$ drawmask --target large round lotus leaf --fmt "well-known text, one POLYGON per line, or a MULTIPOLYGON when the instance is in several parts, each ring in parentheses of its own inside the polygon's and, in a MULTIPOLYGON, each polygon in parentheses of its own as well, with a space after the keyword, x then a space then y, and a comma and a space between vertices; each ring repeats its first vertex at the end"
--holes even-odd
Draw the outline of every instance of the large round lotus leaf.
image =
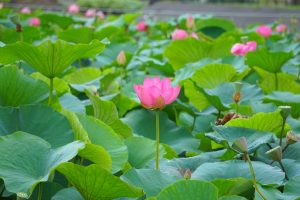
POLYGON ((0 48, 0 63, 5 64, 12 63, 16 61, 23 60, 39 72, 49 78, 53 78, 60 75, 71 64, 78 59, 91 57, 103 51, 105 47, 105 44, 97 40, 94 40, 88 44, 74 44, 61 40, 57 40, 56 42, 52 42, 49 40, 47 40, 37 46, 22 42, 13 43, 0 48))
POLYGON ((127 148, 120 136, 115 133, 112 128, 107 125, 101 121, 93 117, 89 116, 82 115, 78 115, 78 118, 82 126, 86 131, 92 143, 95 144, 102 146, 110 155, 112 160, 112 172, 115 173, 122 169, 127 161, 128 157, 128 153, 127 148))
POLYGON ((228 179, 218 179, 211 181, 218 189, 219 192, 219 196, 238 195, 247 196, 253 194, 253 189, 254 191, 252 180, 247 179, 243 178, 232 178, 228 179))
POLYGON ((254 52, 251 52, 247 53, 246 58, 246 64, 251 67, 259 67, 263 69, 273 73, 277 73, 280 72, 282 67, 287 61, 293 57, 293 53, 279 52, 270 52, 266 49, 261 49, 254 52))
POLYGON ((18 196, 28 198, 31 194, 33 190, 38 183, 47 181, 51 172, 60 164, 68 161, 78 154, 78 149, 84 148, 84 143, 77 141, 55 149, 47 142, 39 137, 23 132, 15 132, 15 133, 5 136, 0 137, 0 176, 4 181, 7 190, 14 193, 17 193, 18 196))
MULTIPOLYGON (((198 167, 196 171, 192 175, 192 179, 198 179, 210 181, 212 180, 219 179, 237 178, 240 177, 248 179, 252 179, 248 163, 241 160, 230 160, 230 161, 210 163, 206 163, 198 167)), ((271 166, 263 163, 262 162, 252 161, 256 179, 258 182, 264 185, 281 185, 284 178, 284 174, 280 168, 271 166)))
POLYGON ((16 108, 10 107, 0 107, 0 136, 7 135, 17 131, 23 131, 40 137, 50 143, 52 147, 58 147, 69 143, 73 141, 74 135, 69 123, 65 117, 61 114, 57 112, 50 107, 43 105, 27 105, 16 108))
MULTIPOLYGON (((185 151, 196 151, 199 144, 199 141, 192 136, 188 131, 188 130, 182 127, 176 125, 173 121, 169 120, 167 114, 163 112, 160 112, 160 142, 165 143, 171 146, 175 151, 179 153, 185 151)), ((140 110, 136 110, 129 112, 123 120, 125 123, 130 125, 135 133, 155 140, 155 112, 146 110, 142 109, 140 110)))
POLYGON ((272 142, 275 140, 274 135, 272 132, 260 131, 254 129, 250 129, 238 127, 217 126, 213 128, 215 132, 204 134, 208 137, 216 142, 220 144, 224 144, 229 147, 232 147, 233 143, 238 139, 242 137, 245 137, 247 142, 248 148, 248 152, 251 153, 255 151, 257 149, 262 145, 267 143, 272 142))
POLYGON ((211 183, 202 181, 194 180, 182 180, 174 183, 170 185, 164 189, 158 194, 157 199, 158 200, 198 200, 202 199, 209 200, 217 200, 218 198, 218 189, 211 183))
POLYGON ((128 171, 127 171, 121 178, 127 182, 132 184, 138 187, 141 187, 145 192, 147 196, 147 197, 156 196, 162 189, 175 182, 180 178, 177 177, 168 175, 156 170, 152 169, 132 169, 128 171))
POLYGON ((60 173, 64 174, 70 183, 78 190, 85 200, 108 200, 117 198, 122 197, 138 197, 143 195, 143 191, 139 188, 137 188, 127 183, 120 180, 120 178, 115 176, 106 170, 101 168, 99 165, 94 164, 86 167, 78 165, 71 163, 65 163, 60 165, 57 169, 60 173))
POLYGON ((28 104, 33 104, 38 103, 47 98, 49 93, 49 89, 47 84, 39 80, 30 77, 22 73, 15 67, 4 67, 0 69, 0 105, 5 106, 16 106, 28 104))

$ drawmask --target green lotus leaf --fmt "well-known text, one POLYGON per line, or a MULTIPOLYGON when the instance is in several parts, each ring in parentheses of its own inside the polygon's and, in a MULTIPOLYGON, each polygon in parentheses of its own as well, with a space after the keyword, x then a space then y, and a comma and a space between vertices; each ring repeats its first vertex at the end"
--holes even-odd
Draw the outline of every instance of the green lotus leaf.
POLYGON ((15 67, 4 67, 0 69, 0 106, 17 106, 29 104, 34 104, 39 103, 48 97, 49 89, 47 85, 43 82, 30 77, 22 73, 15 67))
POLYGON ((46 182, 50 175, 59 164, 70 160, 75 157, 79 149, 84 148, 84 143, 77 141, 67 144, 58 148, 52 148, 49 143, 39 137, 23 132, 15 132, 15 133, 5 136, 0 137, 0 176, 4 181, 7 190, 11 192, 16 193, 19 197, 28 198, 37 184, 41 182, 46 182))
POLYGON ((63 163, 56 169, 61 173, 66 176, 68 180, 80 193, 85 200, 104 200, 113 199, 121 197, 138 197, 143 195, 143 191, 139 188, 137 188, 127 183, 122 181, 119 177, 117 177, 110 173, 106 170, 101 168, 99 165, 93 164, 86 167, 78 165, 71 163, 63 163))

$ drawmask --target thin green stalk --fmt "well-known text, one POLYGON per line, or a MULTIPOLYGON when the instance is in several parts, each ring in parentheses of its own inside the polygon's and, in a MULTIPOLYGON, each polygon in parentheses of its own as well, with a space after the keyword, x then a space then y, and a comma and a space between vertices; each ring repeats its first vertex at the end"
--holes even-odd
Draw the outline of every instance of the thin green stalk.
POLYGON ((288 175, 287 177, 287 173, 283 164, 282 161, 280 161, 278 162, 281 168, 285 175, 285 179, 288 180, 289 180, 288 175))
POLYGON ((53 93, 53 78, 50 78, 50 89, 49 94, 48 105, 51 106, 52 105, 53 93))
POLYGON ((238 109, 238 104, 239 103, 235 102, 235 107, 236 113, 237 115, 239 110, 238 109))
POLYGON ((281 128, 280 137, 280 143, 279 143, 281 147, 282 143, 282 140, 284 128, 286 121, 286 119, 283 119, 283 123, 281 128))
POLYGON ((159 140, 160 136, 159 129, 159 112, 157 109, 156 114, 156 170, 159 170, 159 140))
POLYGON ((278 76, 276 72, 275 75, 275 90, 278 90, 278 76))
POLYGON ((264 200, 268 200, 267 199, 264 195, 259 189, 256 182, 254 170, 252 164, 252 163, 248 154, 247 153, 245 154, 249 165, 250 171, 251 172, 253 185, 255 189, 264 200))
POLYGON ((38 192, 38 199, 36 200, 42 200, 43 187, 42 183, 39 183, 38 192))

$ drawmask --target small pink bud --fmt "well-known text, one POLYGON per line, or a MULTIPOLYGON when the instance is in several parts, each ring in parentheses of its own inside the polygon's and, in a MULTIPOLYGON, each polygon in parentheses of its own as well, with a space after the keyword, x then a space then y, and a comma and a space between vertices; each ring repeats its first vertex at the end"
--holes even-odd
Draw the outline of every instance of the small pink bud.
POLYGON ((30 8, 28 7, 23 7, 20 11, 20 13, 25 14, 30 14, 31 12, 30 8))
POLYGON ((259 26, 256 30, 257 33, 262 36, 266 38, 270 36, 271 36, 272 32, 272 28, 268 26, 264 25, 260 25, 262 26, 259 26))
POLYGON ((194 32, 192 32, 191 35, 191 37, 197 39, 198 40, 199 39, 198 35, 194 32))
POLYGON ((140 32, 146 32, 148 27, 147 26, 147 25, 145 21, 143 21, 139 22, 136 26, 136 29, 140 32))
POLYGON ((287 25, 283 24, 279 24, 275 29, 275 31, 279 33, 286 32, 288 29, 287 25))
POLYGON ((77 4, 73 3, 74 4, 70 4, 68 7, 68 13, 70 13, 75 14, 80 12, 80 8, 77 4))
POLYGON ((96 14, 97 17, 98 15, 98 18, 102 20, 105 19, 105 15, 102 11, 98 11, 96 14))
POLYGON ((30 17, 29 24, 32 26, 40 26, 41 22, 39 18, 35 17, 31 18, 30 17))
POLYGON ((177 29, 172 33, 172 40, 181 40, 186 38, 190 36, 189 35, 185 30, 177 29))
POLYGON ((195 25, 194 22, 193 16, 191 14, 186 21, 186 27, 189 29, 193 29, 195 25))
POLYGON ((126 63, 126 56, 124 51, 123 50, 118 54, 117 59, 117 63, 120 65, 125 65, 126 63))
POLYGON ((188 180, 191 179, 192 174, 190 170, 191 169, 187 169, 184 174, 184 179, 188 180))
POLYGON ((85 12, 85 16, 89 18, 91 18, 95 16, 96 14, 96 10, 94 9, 89 9, 85 12))
POLYGON ((146 77, 144 81, 143 85, 135 85, 134 83, 134 89, 144 108, 149 109, 162 109, 162 108, 176 100, 177 96, 178 96, 180 91, 180 87, 178 86, 172 87, 170 78, 165 78, 161 80, 160 79, 159 77, 154 77, 153 79, 146 77))

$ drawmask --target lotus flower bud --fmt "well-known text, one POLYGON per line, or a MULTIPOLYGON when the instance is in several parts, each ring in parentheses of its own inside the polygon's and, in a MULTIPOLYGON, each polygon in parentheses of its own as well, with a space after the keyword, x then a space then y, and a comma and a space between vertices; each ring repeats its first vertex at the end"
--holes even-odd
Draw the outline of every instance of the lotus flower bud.
POLYGON ((120 65, 125 65, 126 63, 126 55, 124 51, 123 50, 118 54, 117 59, 117 63, 120 65))
POLYGON ((178 96, 180 91, 180 87, 178 86, 172 87, 170 78, 165 78, 161 81, 159 77, 156 77, 152 79, 150 78, 145 78, 144 81, 143 85, 134 85, 134 89, 144 108, 149 109, 162 109, 162 108, 176 100, 177 96, 178 96))
POLYGON ((85 13, 85 16, 89 18, 91 18, 95 16, 96 14, 96 10, 94 9, 90 9, 92 8, 88 9, 85 13))
POLYGON ((148 27, 145 21, 143 21, 139 22, 136 26, 136 29, 140 32, 146 32, 148 27))
POLYGON ((184 179, 188 180, 192 178, 191 177, 192 174, 190 170, 191 169, 187 169, 184 174, 184 179))
POLYGON ((172 40, 181 40, 186 38, 190 36, 189 35, 185 30, 177 29, 172 33, 172 40))
POLYGON ((296 143, 300 141, 300 136, 299 136, 295 134, 291 131, 288 131, 286 137, 286 145, 288 145, 296 143))
POLYGON ((20 13, 25 14, 30 14, 31 12, 30 8, 28 7, 23 7, 20 11, 20 13))
POLYGON ((281 162, 282 156, 282 150, 280 146, 278 146, 266 152, 266 154, 270 156, 272 160, 279 162, 281 162))
POLYGON ((102 20, 105 19, 105 14, 101 11, 97 11, 96 16, 98 16, 98 18, 102 20))
POLYGON ((241 96, 241 92, 239 91, 241 91, 242 83, 240 82, 236 82, 235 85, 235 93, 233 97, 234 102, 237 103, 240 101, 241 96))
POLYGON ((39 18, 35 17, 34 17, 29 20, 29 24, 32 26, 40 26, 41 21, 40 20, 39 18))
POLYGON ((232 149, 233 149, 241 153, 245 153, 244 154, 248 152, 248 147, 247 142, 245 137, 242 137, 234 141, 232 145, 232 149))
POLYGON ((286 32, 288 29, 287 25, 283 24, 280 24, 276 26, 275 31, 279 33, 286 32))
POLYGON ((194 20, 192 15, 190 15, 186 21, 186 27, 189 29, 193 29, 195 25, 194 20))
POLYGON ((74 4, 70 4, 68 7, 68 13, 70 13, 75 14, 80 12, 80 8, 77 4, 73 3, 74 4))
POLYGON ((272 32, 272 28, 268 26, 264 25, 260 26, 256 29, 256 31, 257 33, 262 36, 266 38, 270 36, 271 36, 272 32))
POLYGON ((291 106, 279 106, 280 112, 281 115, 284 120, 286 120, 289 115, 291 111, 291 106))

